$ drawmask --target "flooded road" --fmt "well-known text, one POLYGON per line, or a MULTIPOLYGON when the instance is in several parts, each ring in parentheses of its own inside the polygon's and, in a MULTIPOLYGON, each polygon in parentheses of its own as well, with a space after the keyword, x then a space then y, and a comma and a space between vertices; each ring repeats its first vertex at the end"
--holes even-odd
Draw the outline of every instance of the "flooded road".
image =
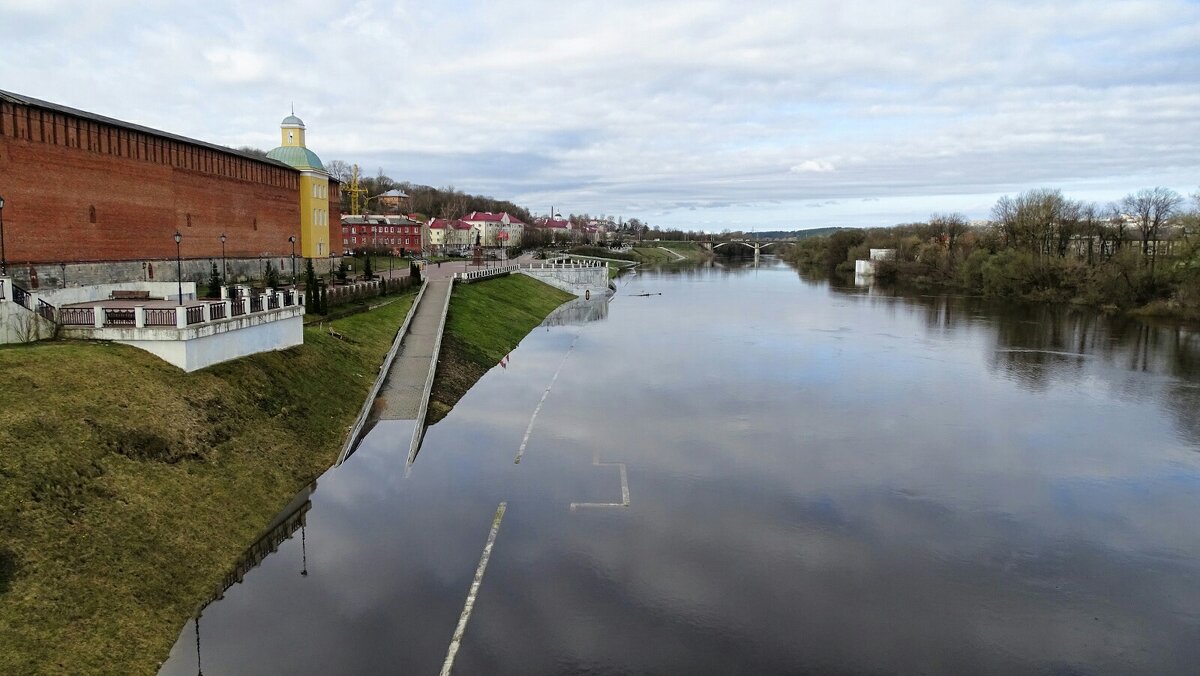
POLYGON ((894 296, 803 280, 790 268, 774 264, 761 269, 646 272, 627 280, 604 313, 563 312, 533 333, 432 428, 406 478, 408 425, 381 422, 344 464, 328 472, 275 523, 280 530, 220 599, 184 628, 162 674, 420 674, 438 674, 452 652, 455 674, 766 673, 1195 673, 1200 646, 1200 335, 1052 308, 1000 307, 969 299, 894 296))

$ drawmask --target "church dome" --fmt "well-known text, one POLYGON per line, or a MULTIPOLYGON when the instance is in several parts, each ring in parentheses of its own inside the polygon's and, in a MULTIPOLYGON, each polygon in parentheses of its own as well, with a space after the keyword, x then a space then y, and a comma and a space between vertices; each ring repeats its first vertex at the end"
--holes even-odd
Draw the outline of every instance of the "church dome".
POLYGON ((305 126, 301 119, 293 114, 285 118, 281 123, 281 127, 297 127, 304 128, 305 126))
POLYGON ((301 146, 280 146, 267 153, 267 157, 280 161, 297 169, 306 170, 326 171, 319 157, 313 151, 301 146))

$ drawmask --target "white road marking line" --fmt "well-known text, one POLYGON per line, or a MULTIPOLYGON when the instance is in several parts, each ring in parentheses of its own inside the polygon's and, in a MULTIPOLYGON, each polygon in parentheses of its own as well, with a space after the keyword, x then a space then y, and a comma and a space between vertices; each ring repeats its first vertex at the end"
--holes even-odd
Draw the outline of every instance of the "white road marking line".
POLYGON ((593 465, 599 467, 618 467, 620 474, 622 493, 622 502, 618 503, 614 502, 610 503, 580 503, 572 502, 569 507, 572 511, 582 507, 630 507, 630 496, 628 484, 626 463, 603 463, 599 462, 598 455, 593 455, 593 465))
POLYGON ((552 378, 545 390, 531 417, 518 451, 513 464, 519 464, 526 450, 536 419, 540 411, 568 358, 575 347, 580 335, 577 333, 568 350, 564 356, 552 378))
POLYGON ((449 676, 452 670, 455 657, 459 648, 481 584, 497 536, 501 521, 506 511, 507 502, 501 501, 499 505, 493 520, 491 530, 480 560, 461 615, 449 646, 448 652, 441 671, 441 676, 449 676))

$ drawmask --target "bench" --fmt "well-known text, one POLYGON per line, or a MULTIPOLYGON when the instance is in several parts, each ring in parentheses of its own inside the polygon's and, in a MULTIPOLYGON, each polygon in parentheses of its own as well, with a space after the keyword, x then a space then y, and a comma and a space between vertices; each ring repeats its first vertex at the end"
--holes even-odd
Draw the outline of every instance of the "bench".
POLYGON ((111 294, 111 300, 147 300, 151 298, 149 291, 114 290, 111 294))

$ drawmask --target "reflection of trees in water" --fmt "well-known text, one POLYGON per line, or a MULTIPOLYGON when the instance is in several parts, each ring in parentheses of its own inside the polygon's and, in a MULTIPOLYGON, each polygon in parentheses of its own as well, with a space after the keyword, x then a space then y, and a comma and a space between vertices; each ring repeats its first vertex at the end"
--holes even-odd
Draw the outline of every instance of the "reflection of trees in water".
POLYGON ((929 334, 945 340, 992 334, 994 349, 987 359, 992 371, 1028 390, 1042 392, 1057 383, 1073 383, 1088 378, 1105 384, 1110 392, 1127 399, 1153 399, 1176 418, 1179 432, 1189 443, 1200 444, 1200 347, 1200 331, 1174 324, 1158 323, 1125 316, 1109 317, 1084 307, 1004 302, 976 297, 909 294, 886 286, 852 287, 800 274, 806 283, 827 286, 836 294, 859 299, 892 316, 899 311, 917 312, 929 334))

